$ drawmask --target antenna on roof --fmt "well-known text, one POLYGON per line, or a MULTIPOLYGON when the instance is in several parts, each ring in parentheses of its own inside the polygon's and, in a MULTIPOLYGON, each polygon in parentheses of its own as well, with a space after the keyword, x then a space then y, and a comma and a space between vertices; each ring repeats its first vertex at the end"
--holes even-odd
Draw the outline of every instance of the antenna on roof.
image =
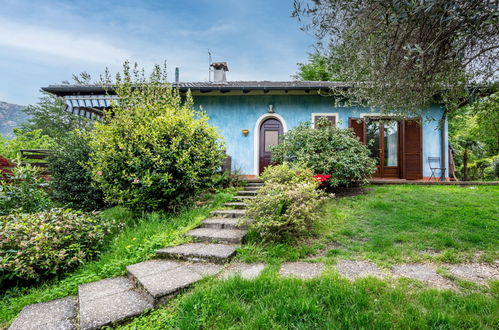
POLYGON ((209 67, 208 65, 209 71, 209 77, 208 81, 211 82, 211 78, 212 66, 211 68, 212 60, 212 56, 210 51, 208 48, 209 62, 209 67))

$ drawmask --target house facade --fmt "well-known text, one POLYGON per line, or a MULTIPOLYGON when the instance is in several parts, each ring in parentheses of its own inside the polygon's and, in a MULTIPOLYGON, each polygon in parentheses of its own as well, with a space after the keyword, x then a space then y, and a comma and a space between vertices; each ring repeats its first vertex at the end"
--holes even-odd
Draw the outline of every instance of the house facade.
MULTIPOLYGON (((232 169, 249 176, 258 176, 270 162, 271 155, 270 146, 279 143, 279 136, 302 122, 309 122, 313 125, 318 118, 325 117, 339 128, 351 128, 362 142, 367 144, 371 151, 372 156, 378 160, 378 169, 372 176, 381 178, 420 179, 431 177, 430 159, 437 162, 432 167, 445 167, 448 152, 447 123, 441 128, 438 121, 442 116, 444 109, 437 104, 421 111, 420 117, 397 121, 363 107, 337 106, 329 92, 331 88, 344 88, 341 84, 330 82, 231 82, 223 81, 219 82, 178 83, 172 84, 183 93, 191 90, 196 107, 201 107, 209 116, 211 124, 218 127, 226 142, 228 155, 232 157, 232 169)), ((102 115, 102 110, 110 106, 110 100, 115 96, 105 92, 102 86, 84 86, 65 85, 44 87, 43 90, 65 98, 67 110, 81 116, 95 118, 102 115)), ((447 177, 447 170, 435 172, 437 179, 442 176, 447 177)))

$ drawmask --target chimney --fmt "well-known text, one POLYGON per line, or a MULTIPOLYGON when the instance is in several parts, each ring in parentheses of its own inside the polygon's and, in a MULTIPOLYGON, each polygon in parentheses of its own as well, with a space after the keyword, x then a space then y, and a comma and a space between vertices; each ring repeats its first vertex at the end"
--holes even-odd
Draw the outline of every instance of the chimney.
POLYGON ((214 83, 227 83, 226 75, 226 71, 228 71, 228 67, 226 62, 215 62, 210 65, 210 66, 214 68, 214 83))
POLYGON ((175 69, 175 83, 178 84, 179 82, 179 69, 177 66, 175 69))

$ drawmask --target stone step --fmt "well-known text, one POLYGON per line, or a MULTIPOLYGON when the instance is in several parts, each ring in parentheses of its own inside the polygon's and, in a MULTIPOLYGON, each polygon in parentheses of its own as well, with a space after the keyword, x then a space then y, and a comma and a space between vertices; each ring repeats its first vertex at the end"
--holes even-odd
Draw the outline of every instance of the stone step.
POLYGON ((218 210, 211 212, 211 216, 212 215, 215 217, 221 217, 236 218, 244 216, 245 212, 245 210, 239 209, 235 209, 231 210, 218 210))
POLYGON ((13 330, 38 329, 77 329, 76 321, 77 311, 77 303, 75 298, 71 297, 64 298, 42 303, 32 304, 25 307, 24 308, 9 328, 13 330))
POLYGON ((258 186, 246 186, 244 189, 247 191, 256 191, 262 187, 258 186))
POLYGON ((234 196, 234 199, 237 200, 245 201, 246 200, 251 200, 257 198, 254 196, 234 196))
POLYGON ((222 266, 210 263, 194 263, 194 264, 183 262, 167 260, 151 260, 127 266, 129 277, 137 286, 141 292, 145 295, 150 303, 154 305, 163 304, 172 298, 178 293, 207 276, 216 275, 222 268, 222 266))
POLYGON ((257 191, 247 190, 243 190, 245 191, 238 191, 238 195, 241 196, 253 196, 257 194, 257 191))
POLYGON ((258 183, 263 183, 263 180, 261 179, 245 179, 245 180, 247 184, 258 183))
POLYGON ((246 231, 242 230, 234 229, 224 229, 202 228, 197 228, 188 232, 187 235, 193 238, 198 241, 205 242, 217 243, 238 244, 242 244, 246 231))
POLYGON ((236 254, 236 249, 240 246, 236 245, 217 244, 197 243, 190 243, 161 249, 156 251, 157 257, 177 259, 198 262, 212 262, 221 264, 227 262, 236 254))
POLYGON ((116 277, 80 285, 78 289, 79 309, 80 329, 84 330, 89 329, 96 329, 104 326, 121 323, 140 314, 149 309, 153 308, 153 304, 148 301, 145 296, 134 290, 133 282, 124 277, 116 277))
POLYGON ((240 202, 226 202, 228 203, 224 203, 224 206, 228 207, 232 207, 238 209, 244 209, 246 205, 244 204, 246 203, 240 202))
POLYGON ((200 228, 226 229, 246 229, 248 225, 244 224, 239 224, 239 219, 235 218, 209 218, 207 219, 206 219, 201 223, 200 228))
POLYGON ((260 187, 264 185, 263 181, 261 182, 248 182, 246 186, 247 187, 260 187))

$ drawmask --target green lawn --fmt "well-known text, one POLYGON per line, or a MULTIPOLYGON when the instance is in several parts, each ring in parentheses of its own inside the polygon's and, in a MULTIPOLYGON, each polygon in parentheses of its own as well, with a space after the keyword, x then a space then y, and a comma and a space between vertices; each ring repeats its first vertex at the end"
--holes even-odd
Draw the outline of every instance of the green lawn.
POLYGON ((152 213, 137 217, 125 209, 120 207, 112 208, 103 212, 102 216, 118 220, 127 224, 124 230, 110 239, 99 258, 84 264, 73 272, 50 281, 46 281, 36 286, 23 288, 19 287, 10 288, 0 295, 0 329, 8 325, 26 305, 55 299, 76 294, 78 285, 110 277, 126 274, 125 266, 152 258, 153 258, 157 249, 162 247, 181 244, 187 240, 183 234, 197 225, 208 216, 210 211, 219 207, 225 202, 232 198, 232 194, 228 192, 222 192, 210 197, 207 205, 203 207, 186 209, 178 214, 152 213))
POLYGON ((449 329, 454 328, 473 329, 486 328, 491 329, 499 327, 498 306, 499 291, 494 294, 473 293, 466 295, 445 291, 417 288, 409 281, 401 281, 394 287, 380 280, 367 278, 352 283, 333 274, 325 275, 318 279, 303 281, 295 279, 283 279, 276 276, 277 268, 272 268, 258 278, 252 281, 235 278, 225 281, 211 279, 197 285, 193 291, 174 300, 164 308, 156 310, 135 320, 122 328, 129 329, 360 329, 386 329, 391 328, 414 329, 449 329))
POLYGON ((308 239, 299 244, 271 244, 264 247, 258 244, 258 238, 250 236, 249 242, 238 254, 239 259, 250 262, 263 261, 272 263, 309 257, 314 255, 322 261, 329 262, 339 258, 372 260, 382 266, 388 266, 396 263, 429 260, 439 262, 462 262, 474 259, 487 262, 499 259, 499 186, 460 187, 456 186, 376 186, 368 187, 368 192, 358 196, 338 198, 330 201, 324 207, 325 213, 323 222, 319 225, 317 237, 308 239))

